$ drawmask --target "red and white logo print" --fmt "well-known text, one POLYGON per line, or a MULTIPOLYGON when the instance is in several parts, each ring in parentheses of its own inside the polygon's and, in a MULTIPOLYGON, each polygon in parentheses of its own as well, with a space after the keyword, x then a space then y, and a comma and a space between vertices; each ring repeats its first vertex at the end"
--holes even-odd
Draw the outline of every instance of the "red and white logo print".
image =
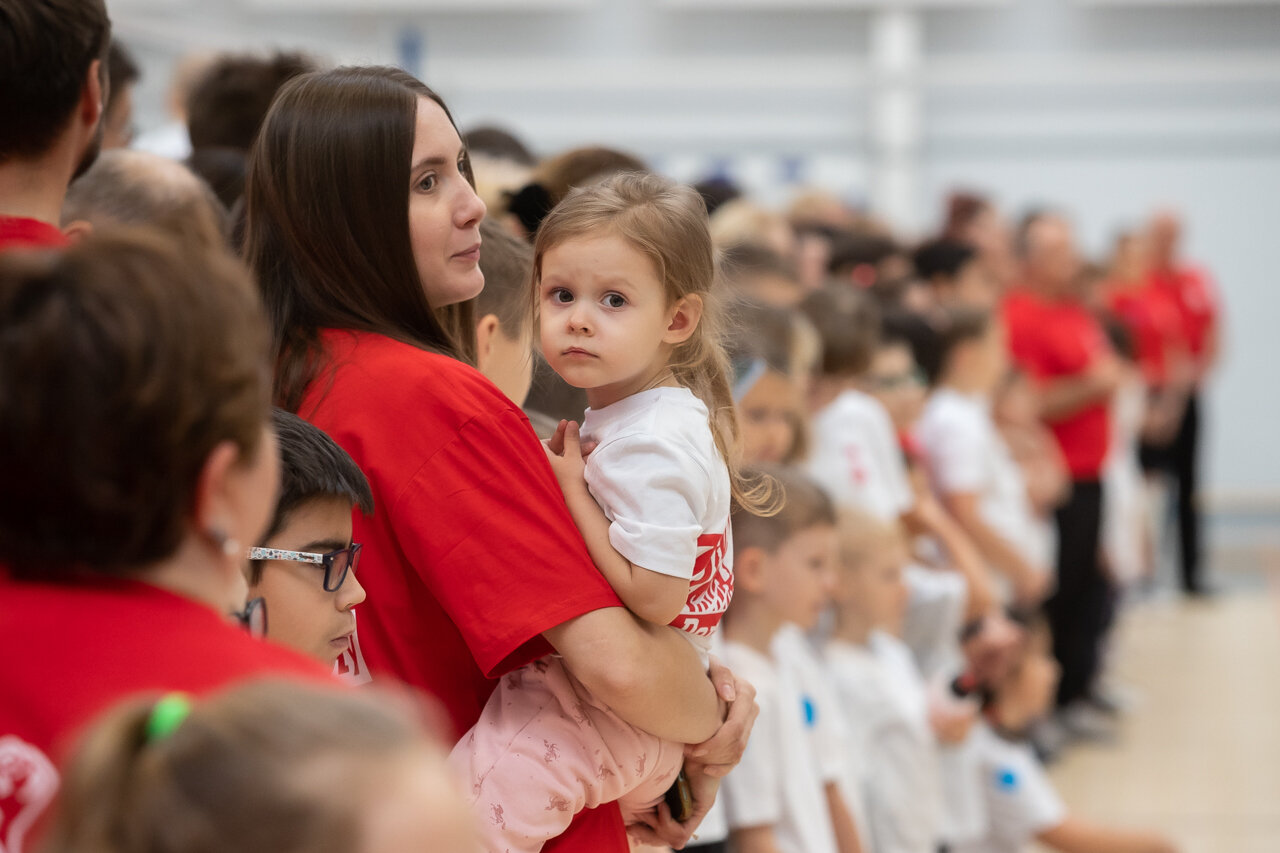
POLYGON ((698 636, 709 636, 719 623, 732 597, 733 589, 733 580, 729 529, 719 534, 703 534, 697 539, 698 551, 690 584, 690 590, 685 609, 671 625, 698 636))
POLYGON ((53 799, 59 786, 59 776, 54 765, 38 748, 13 736, 0 736, 0 853, 22 853, 24 839, 38 818, 53 799))

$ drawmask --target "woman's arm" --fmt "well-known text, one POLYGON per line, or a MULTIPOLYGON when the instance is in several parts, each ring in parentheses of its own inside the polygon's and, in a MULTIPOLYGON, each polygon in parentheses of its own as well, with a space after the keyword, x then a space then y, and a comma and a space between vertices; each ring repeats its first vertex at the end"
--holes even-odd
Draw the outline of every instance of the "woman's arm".
POLYGON ((592 610, 544 632, 544 636, 565 659, 565 665, 594 695, 607 704, 627 722, 662 738, 682 743, 700 743, 714 736, 724 718, 723 702, 701 664, 693 645, 669 628, 645 622, 621 607, 592 610))

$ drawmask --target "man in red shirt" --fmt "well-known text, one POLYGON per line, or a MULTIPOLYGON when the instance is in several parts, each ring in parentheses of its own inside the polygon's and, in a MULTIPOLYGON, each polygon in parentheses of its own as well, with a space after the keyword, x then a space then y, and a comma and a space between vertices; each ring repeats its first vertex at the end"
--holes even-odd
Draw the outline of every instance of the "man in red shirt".
POLYGON ((0 251, 17 246, 65 246, 67 241, 57 226, 66 189, 71 180, 91 165, 99 150, 103 131, 102 112, 108 90, 105 62, 110 40, 110 23, 102 0, 0 0, 0 251))
POLYGON ((1072 496, 1057 510, 1058 546, 1057 561, 1058 589, 1047 605, 1056 656, 1062 668, 1057 702, 1062 708, 1089 697, 1098 670, 1100 640, 1106 628, 1110 590, 1100 564, 1099 543, 1103 499, 1100 475, 1108 450, 1110 398, 1120 380, 1120 368, 1101 326, 1083 302, 1081 266, 1070 224, 1060 216, 1042 213, 1029 216, 1022 225, 1019 243, 1023 265, 1022 285, 1007 296, 1004 308, 1012 357, 1037 385, 1040 413, 1061 447, 1073 480, 1072 496))
POLYGON ((1201 574, 1200 519, 1197 507, 1199 436, 1199 408, 1198 391, 1216 362, 1219 347, 1218 298, 1213 282, 1205 271, 1180 261, 1178 255, 1181 227, 1177 214, 1164 210, 1153 218, 1148 230, 1153 262, 1143 297, 1177 318, 1179 336, 1191 358, 1194 383, 1175 437, 1166 446, 1143 446, 1143 464, 1148 470, 1163 471, 1176 480, 1181 580, 1185 591, 1193 595, 1205 592, 1201 574))

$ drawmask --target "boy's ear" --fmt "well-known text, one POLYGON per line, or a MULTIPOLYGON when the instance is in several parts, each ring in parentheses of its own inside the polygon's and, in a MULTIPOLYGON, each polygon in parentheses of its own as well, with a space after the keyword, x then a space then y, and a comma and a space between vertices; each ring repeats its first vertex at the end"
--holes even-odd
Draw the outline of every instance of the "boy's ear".
POLYGON ((704 303, 700 294, 689 294, 676 301, 671 310, 671 318, 662 342, 667 344, 678 345, 687 341, 695 331, 701 318, 704 308, 704 303))
POLYGON ((492 343, 495 334, 501 331, 500 322, 497 316, 491 313, 480 318, 476 327, 476 355, 479 369, 483 371, 492 351, 492 343))
POLYGON ((733 564, 735 587, 750 593, 758 593, 764 587, 764 572, 767 555, 763 548, 757 547, 749 547, 735 551, 733 564))

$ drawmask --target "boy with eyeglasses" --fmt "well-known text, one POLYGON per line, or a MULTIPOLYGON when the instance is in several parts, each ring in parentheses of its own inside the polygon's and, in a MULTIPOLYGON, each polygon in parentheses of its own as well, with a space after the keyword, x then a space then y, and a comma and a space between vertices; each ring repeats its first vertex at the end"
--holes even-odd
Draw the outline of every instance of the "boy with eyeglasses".
POLYGON ((369 680, 359 653, 354 608, 366 597, 356 573, 361 545, 352 542, 352 509, 357 506, 366 516, 373 512, 373 497, 366 478, 354 461, 324 432, 292 414, 276 409, 273 416, 281 460, 281 489, 274 515, 261 546, 249 549, 251 598, 261 597, 266 605, 268 638, 336 666, 335 675, 357 682, 369 680))

